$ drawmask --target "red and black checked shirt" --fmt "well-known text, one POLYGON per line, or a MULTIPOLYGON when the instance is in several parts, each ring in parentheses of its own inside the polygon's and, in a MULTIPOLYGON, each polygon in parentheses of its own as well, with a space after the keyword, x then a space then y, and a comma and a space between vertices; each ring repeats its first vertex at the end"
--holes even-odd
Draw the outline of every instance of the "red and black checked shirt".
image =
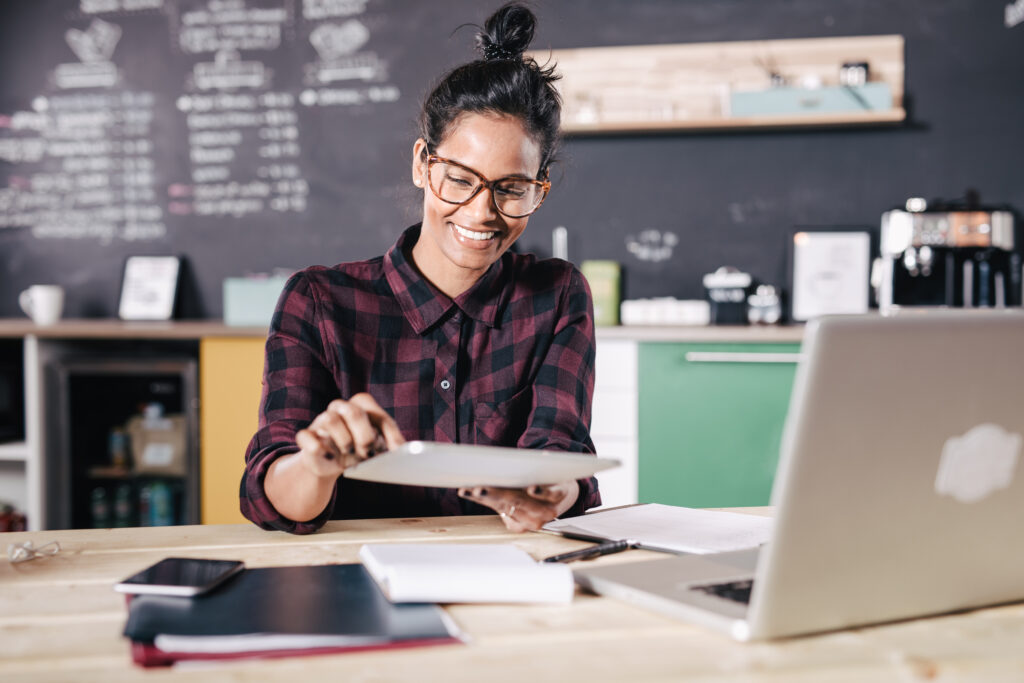
MULTIPOLYGON (((505 253, 475 285, 452 301, 418 274, 407 256, 419 235, 419 225, 409 228, 384 256, 365 261, 303 270, 289 279, 278 303, 267 341, 259 428, 248 447, 240 494, 242 514, 263 528, 309 534, 331 519, 481 514, 493 511, 457 497, 456 490, 380 484, 339 478, 331 501, 316 519, 299 523, 280 516, 266 497, 263 484, 268 467, 277 457, 297 451, 294 434, 309 424, 333 399, 367 391, 393 416, 406 439, 497 445, 594 453, 589 431, 594 377, 595 348, 592 305, 588 286, 579 271, 565 261, 505 253)), ((580 480, 579 500, 565 515, 575 515, 601 503, 595 479, 580 480)))

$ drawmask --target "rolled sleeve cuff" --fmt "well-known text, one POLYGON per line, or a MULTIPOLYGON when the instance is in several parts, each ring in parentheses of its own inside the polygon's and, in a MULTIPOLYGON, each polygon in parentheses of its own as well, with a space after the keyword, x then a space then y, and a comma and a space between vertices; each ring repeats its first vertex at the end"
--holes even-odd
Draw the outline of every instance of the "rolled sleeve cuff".
POLYGON ((296 452, 297 448, 282 446, 277 448, 268 448, 266 452, 252 459, 243 475, 240 493, 240 510, 243 515, 261 528, 268 530, 276 530, 299 535, 309 534, 318 530, 331 518, 337 494, 336 487, 328 504, 318 516, 308 521, 297 522, 286 517, 276 510, 265 494, 265 478, 271 464, 279 458, 296 452))

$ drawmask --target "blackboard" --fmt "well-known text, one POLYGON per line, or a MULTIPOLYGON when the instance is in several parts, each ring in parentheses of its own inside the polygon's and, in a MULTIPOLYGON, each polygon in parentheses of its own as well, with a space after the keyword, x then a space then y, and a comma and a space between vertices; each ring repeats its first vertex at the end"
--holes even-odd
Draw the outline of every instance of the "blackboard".
MULTIPOLYGON (((366 258, 384 252, 404 227, 418 220, 418 195, 410 180, 409 160, 421 98, 444 69, 471 58, 472 30, 455 27, 483 20, 498 4, 464 0, 135 0, 7 0, 0 13, 0 316, 18 316, 17 293, 33 283, 57 283, 67 287, 67 317, 114 317, 124 259, 132 254, 173 254, 186 258, 180 317, 215 318, 222 316, 221 285, 225 277, 366 258)), ((575 137, 566 140, 551 195, 517 247, 549 256, 554 227, 568 228, 570 260, 617 259, 624 265, 626 297, 702 298, 701 276, 726 263, 749 271, 762 283, 786 284, 787 240, 795 225, 877 227, 881 213, 912 196, 953 199, 974 187, 987 202, 1023 207, 1024 26, 1006 0, 715 0, 549 0, 532 3, 541 20, 534 48, 551 48, 895 34, 905 36, 907 124, 895 127, 575 137), (629 244, 660 241, 670 246, 643 260, 629 244)))

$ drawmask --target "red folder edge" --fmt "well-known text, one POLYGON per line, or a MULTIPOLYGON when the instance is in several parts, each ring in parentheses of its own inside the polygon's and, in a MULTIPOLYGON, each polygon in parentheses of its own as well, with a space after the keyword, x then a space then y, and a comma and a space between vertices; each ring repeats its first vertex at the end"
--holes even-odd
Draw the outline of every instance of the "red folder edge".
POLYGON ((168 666, 181 661, 207 661, 249 659, 258 659, 360 652, 389 649, 400 649, 425 646, 463 643, 464 641, 456 637, 443 638, 407 640, 360 646, 339 646, 312 648, 246 651, 241 652, 213 653, 166 652, 157 648, 154 644, 140 641, 131 641, 131 655, 134 663, 146 668, 168 666))

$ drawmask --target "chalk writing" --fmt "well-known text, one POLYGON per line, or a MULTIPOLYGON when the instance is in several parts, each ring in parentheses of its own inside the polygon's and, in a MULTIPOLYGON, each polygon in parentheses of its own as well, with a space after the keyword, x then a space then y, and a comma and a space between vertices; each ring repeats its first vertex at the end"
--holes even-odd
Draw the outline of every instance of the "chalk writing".
POLYGON ((675 247, 679 242, 678 236, 674 233, 667 231, 663 232, 655 229, 646 229, 635 235, 628 235, 625 240, 627 251, 640 261, 657 263, 671 259, 675 247))

